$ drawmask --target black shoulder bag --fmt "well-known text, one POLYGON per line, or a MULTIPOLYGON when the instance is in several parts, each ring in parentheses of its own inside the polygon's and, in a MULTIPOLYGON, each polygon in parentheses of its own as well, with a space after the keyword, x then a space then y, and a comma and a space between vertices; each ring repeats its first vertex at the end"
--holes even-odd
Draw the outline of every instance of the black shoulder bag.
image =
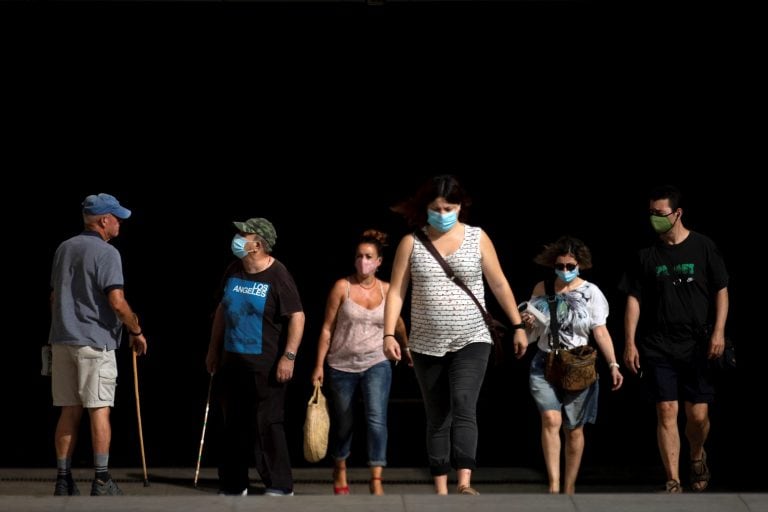
POLYGON ((413 233, 422 243, 444 270, 448 278, 469 295, 479 309, 488 328, 494 343, 494 355, 497 363, 503 361, 503 352, 502 341, 507 328, 503 323, 493 318, 468 287, 454 272, 450 266, 440 254, 437 250, 432 242, 422 230, 418 229, 413 233))

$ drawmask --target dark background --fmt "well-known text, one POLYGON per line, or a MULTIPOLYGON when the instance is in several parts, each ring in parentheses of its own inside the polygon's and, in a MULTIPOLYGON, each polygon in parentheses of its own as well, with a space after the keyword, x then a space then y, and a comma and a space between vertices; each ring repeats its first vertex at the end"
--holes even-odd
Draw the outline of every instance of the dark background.
MULTIPOLYGON (((123 224, 120 237, 113 242, 123 255, 127 298, 139 315, 149 342, 149 355, 138 360, 144 435, 149 466, 194 466, 198 447, 208 380, 204 365, 215 293, 223 269, 232 258, 228 244, 234 232, 231 221, 261 215, 274 221, 278 235, 274 254, 292 270, 306 306, 307 324, 287 402, 287 428, 296 466, 302 466, 301 429, 326 295, 334 280, 351 272, 355 237, 367 227, 377 227, 392 234, 393 246, 406 231, 405 223, 387 208, 410 193, 429 175, 421 169, 395 177, 390 170, 367 164, 365 172, 345 163, 350 179, 327 174, 320 178, 300 178, 292 166, 252 165, 239 173, 223 169, 204 191, 183 192, 175 186, 120 185, 120 179, 86 180, 72 179, 36 193, 36 199, 46 210, 25 215, 24 226, 13 240, 35 240, 11 252, 23 258, 7 276, 6 290, 14 290, 7 317, 11 353, 6 385, 9 411, 26 409, 25 420, 4 422, 8 443, 3 462, 9 465, 53 465, 52 434, 57 413, 50 403, 49 379, 39 376, 39 345, 46 339, 49 321, 47 303, 50 260, 58 242, 80 230, 79 205, 85 194, 105 191, 114 194, 135 213, 123 224)), ((516 187, 503 186, 501 177, 489 178, 482 163, 455 162, 435 166, 434 172, 456 171, 474 197, 470 223, 482 226, 495 242, 502 264, 519 301, 528 297, 534 284, 549 273, 531 261, 543 244, 566 232, 584 239, 594 252, 594 269, 583 273, 603 289, 612 307, 609 325, 619 355, 622 350, 623 298, 615 288, 632 250, 652 240, 645 194, 657 176, 637 179, 632 186, 618 186, 613 193, 596 192, 605 182, 589 177, 562 189, 557 184, 570 182, 567 177, 548 180, 549 170, 533 167, 513 173, 514 162, 496 162, 504 181, 517 181, 516 187)), ((731 275, 729 332, 740 343, 742 368, 722 384, 713 415, 710 455, 714 464, 739 458, 732 445, 747 442, 737 433, 751 422, 752 409, 744 409, 741 397, 749 393, 742 379, 751 371, 755 346, 749 344, 746 317, 745 263, 733 232, 720 222, 720 197, 730 195, 728 188, 712 190, 679 173, 668 173, 665 179, 677 178, 689 199, 683 218, 688 226, 711 235, 722 249, 731 275)), ((541 466, 538 414, 528 392, 526 368, 532 349, 523 361, 509 361, 489 369, 479 406, 480 444, 477 457, 482 466, 541 466)), ((656 464, 654 407, 644 401, 637 379, 628 376, 623 390, 613 393, 603 385, 598 424, 588 427, 585 466, 615 465, 618 450, 627 465, 652 466, 656 464)), ((424 466, 423 412, 412 370, 397 366, 391 395, 389 461, 392 466, 424 466)), ((130 351, 121 350, 117 405, 113 412, 114 436, 111 464, 117 466, 140 465, 130 351)), ((217 417, 215 408, 210 415, 205 464, 215 464, 217 417)), ((88 434, 75 455, 77 464, 90 465, 88 434)), ((351 463, 365 464, 363 435, 356 440, 351 463)), ((381 276, 387 276, 394 246, 389 251, 381 276)), ((331 164, 315 161, 314 165, 325 168, 331 164)))
MULTIPOLYGON (((216 286, 231 257, 232 221, 261 215, 274 222, 278 236, 274 254, 295 274, 308 320, 288 398, 286 426, 295 466, 302 466, 301 429, 326 295, 334 280, 351 272, 355 238, 367 227, 383 229, 393 237, 381 274, 386 277, 397 241, 408 229, 388 207, 410 195, 427 176, 456 173, 475 200, 468 222, 483 227, 495 243, 503 268, 519 301, 527 298, 534 284, 549 273, 531 262, 543 244, 567 233, 580 237, 592 248, 595 266, 583 276, 599 285, 612 304, 608 325, 619 355, 623 349, 623 299, 616 287, 629 256, 654 239, 647 218, 647 190, 658 183, 675 183, 684 191, 685 225, 713 237, 723 252, 731 277, 728 331, 739 345, 739 371, 721 381, 708 448, 715 484, 741 490, 764 489, 766 447, 758 438, 760 346, 755 284, 761 280, 757 247, 765 218, 747 150, 756 137, 742 128, 739 110, 749 102, 731 86, 741 79, 719 34, 699 19, 728 21, 727 11, 611 8, 586 2, 402 3, 376 10, 360 5, 205 5, 91 3, 3 5, 3 23, 19 30, 11 45, 4 142, 4 218, 6 370, 1 374, 6 397, 2 431, 6 444, 0 462, 4 466, 54 466, 53 433, 58 412, 50 404, 50 380, 39 375, 39 346, 47 339, 50 260, 59 242, 80 231, 80 203, 88 193, 110 192, 135 213, 114 243, 123 255, 127 298, 139 315, 149 342, 149 355, 138 362, 147 465, 195 467, 208 381, 204 366, 216 286)), ((526 370, 532 349, 524 359, 489 368, 479 405, 478 465, 542 467, 538 414, 528 392, 526 370)), ((646 402, 636 379, 626 375, 625 388, 615 393, 602 386, 598 424, 588 427, 583 469, 608 473, 619 468, 638 468, 629 478, 661 482, 653 405, 646 402)), ((397 366, 391 395, 389 465, 425 466, 423 409, 411 370, 397 366)), ((130 352, 119 352, 120 377, 113 423, 112 466, 140 466, 130 352)), ((212 408, 203 464, 216 464, 218 415, 212 408)), ((85 468, 92 464, 86 420, 74 463, 85 468)), ((357 435, 350 464, 365 464, 364 436, 357 435)))

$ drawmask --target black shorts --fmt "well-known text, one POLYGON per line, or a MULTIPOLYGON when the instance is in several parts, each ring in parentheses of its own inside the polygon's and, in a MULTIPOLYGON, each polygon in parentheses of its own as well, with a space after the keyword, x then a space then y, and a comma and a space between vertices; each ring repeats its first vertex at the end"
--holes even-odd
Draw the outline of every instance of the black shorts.
POLYGON ((685 362, 670 360, 655 360, 645 361, 642 370, 642 378, 645 382, 650 395, 655 402, 672 401, 682 400, 693 403, 713 403, 715 393, 711 369, 704 364, 697 364, 693 362, 685 362))

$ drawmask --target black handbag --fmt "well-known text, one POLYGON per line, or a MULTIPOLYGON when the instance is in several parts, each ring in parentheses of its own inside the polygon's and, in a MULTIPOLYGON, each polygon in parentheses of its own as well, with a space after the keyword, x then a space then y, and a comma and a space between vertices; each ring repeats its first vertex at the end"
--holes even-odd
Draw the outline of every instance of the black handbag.
POLYGON ((736 363, 736 354, 733 342, 730 337, 725 337, 725 345, 723 353, 720 357, 709 361, 710 367, 718 371, 727 372, 735 370, 737 366, 736 363))
MULTIPOLYGON (((707 362, 708 367, 718 373, 728 373, 736 369, 736 353, 734 343, 730 337, 726 336, 725 341, 723 354, 719 357, 714 359, 708 359, 707 362)), ((712 331, 712 326, 708 324, 703 327, 699 328, 697 332, 698 348, 699 352, 704 356, 708 353, 710 339, 712 331)))

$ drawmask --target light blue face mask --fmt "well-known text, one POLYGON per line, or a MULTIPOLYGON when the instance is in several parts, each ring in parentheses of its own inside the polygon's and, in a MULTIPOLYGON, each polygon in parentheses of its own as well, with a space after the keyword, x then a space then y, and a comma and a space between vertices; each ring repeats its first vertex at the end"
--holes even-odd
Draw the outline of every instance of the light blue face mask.
POLYGON ((458 219, 458 211, 455 210, 442 214, 436 211, 429 209, 428 212, 428 216, 427 220, 429 225, 430 225, 440 232, 444 233, 451 229, 456 223, 458 219))
POLYGON ((575 279, 579 274, 579 270, 577 266, 573 271, 567 271, 555 270, 556 275, 562 280, 566 283, 569 283, 575 279))
POLYGON ((231 244, 231 248, 233 255, 240 259, 244 258, 250 253, 245 249, 245 245, 250 241, 241 235, 237 234, 233 238, 231 244))

